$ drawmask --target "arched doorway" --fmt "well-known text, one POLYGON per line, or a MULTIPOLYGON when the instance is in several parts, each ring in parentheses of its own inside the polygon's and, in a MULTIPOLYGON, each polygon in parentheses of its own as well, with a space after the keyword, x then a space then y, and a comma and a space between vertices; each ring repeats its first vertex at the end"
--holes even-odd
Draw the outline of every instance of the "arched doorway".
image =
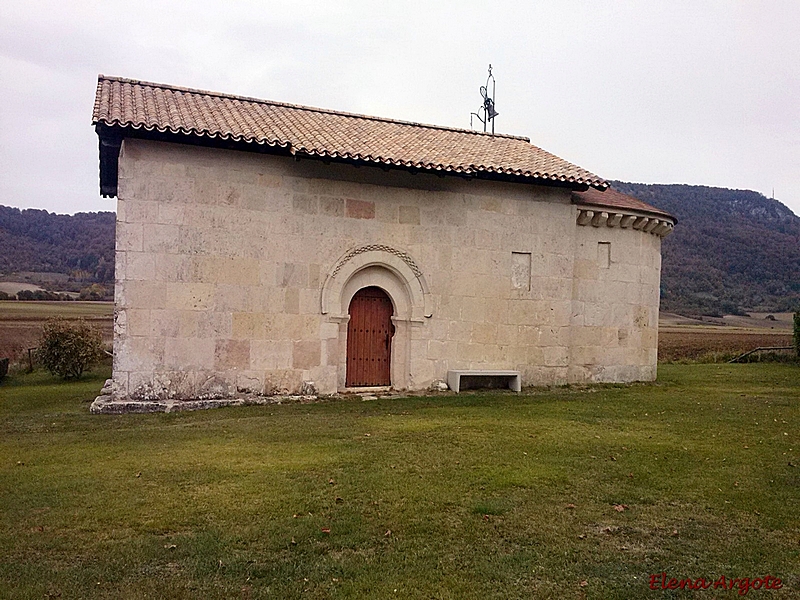
POLYGON ((371 286, 360 289, 353 297, 350 303, 348 312, 350 317, 347 332, 347 350, 346 387, 390 386, 391 382, 391 349, 394 327, 392 323, 393 307, 391 299, 380 287, 371 286))

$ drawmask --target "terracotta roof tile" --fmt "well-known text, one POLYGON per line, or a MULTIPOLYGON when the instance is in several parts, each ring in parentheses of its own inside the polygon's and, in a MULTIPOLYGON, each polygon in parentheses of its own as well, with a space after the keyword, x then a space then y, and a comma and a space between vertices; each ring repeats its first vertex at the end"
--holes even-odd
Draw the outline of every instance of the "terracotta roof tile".
POLYGON ((620 192, 612 188, 608 188, 604 191, 591 188, 585 191, 572 193, 572 200, 574 204, 580 205, 595 206, 608 209, 627 209, 657 216, 667 217, 676 223, 675 217, 666 212, 641 201, 634 197, 620 192))
POLYGON ((577 186, 589 185, 602 189, 608 185, 603 179, 531 144, 527 138, 507 135, 495 135, 469 130, 421 124, 196 90, 99 75, 93 114, 93 124, 171 133, 287 148, 293 153, 471 175, 483 173, 570 184, 577 186))

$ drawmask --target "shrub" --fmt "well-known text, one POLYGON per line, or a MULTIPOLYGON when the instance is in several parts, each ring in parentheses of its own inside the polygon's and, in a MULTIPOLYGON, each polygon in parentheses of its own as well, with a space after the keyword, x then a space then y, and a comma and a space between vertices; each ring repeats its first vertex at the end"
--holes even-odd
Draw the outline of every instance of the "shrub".
POLYGON ((59 317, 48 319, 43 326, 36 355, 38 361, 53 374, 60 376, 65 379, 72 378, 79 378, 85 370, 91 367, 101 358, 103 353, 102 338, 98 330, 86 324, 82 319, 76 322, 69 322, 59 317))
POLYGON ((21 301, 39 301, 43 300, 48 301, 57 301, 69 299, 68 296, 45 290, 22 290, 17 293, 17 299, 21 301))
POLYGON ((793 337, 795 350, 799 359, 800 357, 800 310, 794 313, 793 319, 794 325, 793 337))
POLYGON ((84 288, 80 290, 79 298, 82 300, 103 300, 107 295, 107 290, 102 286, 96 283, 88 287, 84 288))

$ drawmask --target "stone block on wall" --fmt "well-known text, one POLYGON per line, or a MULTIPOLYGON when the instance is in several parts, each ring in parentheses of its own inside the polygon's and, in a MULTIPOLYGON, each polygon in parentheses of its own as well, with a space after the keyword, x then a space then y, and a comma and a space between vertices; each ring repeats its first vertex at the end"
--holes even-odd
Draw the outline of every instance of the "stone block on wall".
POLYGON ((317 340, 305 340, 294 342, 293 346, 292 367, 295 369, 310 369, 321 365, 321 342, 317 340))
POLYGON ((164 343, 164 357, 163 364, 169 370, 202 371, 212 371, 214 368, 216 340, 212 339, 191 338, 187 339, 177 338, 165 338, 164 343))
POLYGON ((241 370, 247 370, 250 366, 250 340, 230 339, 218 339, 216 342, 214 359, 214 369, 218 371, 241 370))
POLYGON ((375 203, 372 202, 348 198, 346 200, 346 215, 348 218, 359 219, 375 219, 375 203))

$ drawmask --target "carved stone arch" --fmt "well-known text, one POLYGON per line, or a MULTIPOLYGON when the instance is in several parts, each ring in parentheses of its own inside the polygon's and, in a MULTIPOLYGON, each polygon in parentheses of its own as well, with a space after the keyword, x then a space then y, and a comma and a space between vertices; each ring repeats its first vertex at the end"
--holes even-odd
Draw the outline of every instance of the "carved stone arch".
POLYGON ((391 386, 396 389, 407 389, 412 384, 411 357, 412 330, 422 325, 432 315, 429 290, 421 270, 409 254, 385 245, 372 244, 356 247, 348 251, 335 263, 323 285, 321 299, 321 311, 327 318, 328 322, 338 324, 335 333, 325 328, 329 349, 326 354, 337 368, 338 389, 346 389, 346 367, 349 308, 354 295, 362 288, 374 286, 384 289, 393 304, 392 321, 395 327, 395 333, 391 341, 391 386))
POLYGON ((396 319, 414 322, 423 322, 424 318, 432 316, 429 290, 423 274, 414 260, 406 253, 385 245, 372 244, 353 248, 342 256, 336 263, 324 283, 321 298, 321 312, 333 320, 346 319, 350 300, 359 289, 371 285, 379 286, 388 293, 394 305, 396 319))

